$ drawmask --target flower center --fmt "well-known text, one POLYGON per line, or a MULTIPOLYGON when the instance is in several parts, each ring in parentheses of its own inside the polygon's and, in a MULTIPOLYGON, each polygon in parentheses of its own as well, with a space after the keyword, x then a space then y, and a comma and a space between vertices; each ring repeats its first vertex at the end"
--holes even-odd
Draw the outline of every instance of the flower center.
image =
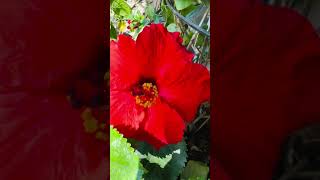
POLYGON ((157 98, 158 98, 158 91, 157 86, 152 83, 142 83, 144 84, 133 87, 132 91, 132 95, 136 97, 135 98, 136 104, 141 106, 145 108, 149 108, 150 107, 155 103, 157 98))

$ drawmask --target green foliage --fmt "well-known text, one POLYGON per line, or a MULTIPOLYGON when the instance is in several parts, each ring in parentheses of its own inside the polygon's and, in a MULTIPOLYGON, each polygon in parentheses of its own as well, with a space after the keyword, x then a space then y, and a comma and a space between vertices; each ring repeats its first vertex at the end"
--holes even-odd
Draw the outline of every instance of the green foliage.
POLYGON ((193 5, 197 3, 195 0, 177 0, 173 1, 175 2, 176 9, 178 10, 182 10, 189 7, 189 6, 193 5))
POLYGON ((156 16, 154 7, 152 5, 148 5, 146 8, 145 13, 150 20, 152 21, 155 19, 155 15, 156 16))
POLYGON ((186 149, 186 145, 185 141, 182 141, 181 143, 169 145, 160 149, 159 151, 154 149, 154 148, 146 143, 142 143, 142 142, 138 144, 137 150, 143 154, 148 154, 148 153, 156 157, 164 158, 164 159, 169 156, 167 155, 172 155, 171 160, 163 167, 165 168, 159 168, 159 167, 158 163, 152 163, 147 160, 144 159, 141 161, 144 167, 148 172, 144 174, 144 179, 147 180, 176 180, 177 178, 180 174, 185 165, 187 157, 186 149))
POLYGON ((208 7, 210 6, 210 0, 201 0, 202 3, 208 7))
POLYGON ((115 28, 111 23, 110 26, 110 38, 113 39, 117 39, 117 32, 115 28))
POLYGON ((165 23, 165 25, 170 25, 168 24, 174 23, 174 16, 170 9, 165 5, 163 4, 161 7, 161 14, 164 19, 165 23))
POLYGON ((115 14, 123 17, 129 16, 131 13, 131 7, 127 4, 125 0, 113 0, 111 5, 111 9, 113 10, 115 14))
POLYGON ((188 161, 187 165, 184 169, 181 175, 181 176, 180 180, 207 180, 208 172, 209 174, 209 167, 205 164, 201 162, 197 161, 189 160, 191 161, 188 161))
POLYGON ((180 32, 182 31, 178 28, 180 27, 176 27, 178 26, 174 23, 172 23, 167 26, 167 30, 170 32, 180 32))
MULTIPOLYGON (((184 16, 186 16, 196 9, 198 7, 194 5, 190 5, 190 6, 180 11, 180 14, 184 16)), ((199 20, 198 24, 200 22, 199 20)))
POLYGON ((173 154, 180 154, 180 149, 179 149, 175 151, 174 151, 170 154, 167 155, 163 158, 155 156, 149 153, 146 155, 141 154, 139 151, 136 151, 136 152, 140 158, 141 159, 145 159, 149 161, 151 163, 157 164, 162 168, 164 168, 172 158, 173 154))
POLYGON ((136 180, 138 175, 139 165, 139 157, 134 152, 134 150, 128 142, 127 144, 127 139, 115 129, 110 126, 110 179, 115 180, 136 180))

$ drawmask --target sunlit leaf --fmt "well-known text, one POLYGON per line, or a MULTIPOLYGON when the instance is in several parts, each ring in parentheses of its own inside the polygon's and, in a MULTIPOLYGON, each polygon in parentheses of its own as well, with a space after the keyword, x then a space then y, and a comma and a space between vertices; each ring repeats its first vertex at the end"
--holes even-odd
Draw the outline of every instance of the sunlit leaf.
POLYGON ((175 23, 172 23, 167 26, 167 30, 170 32, 181 32, 181 31, 175 23))
POLYGON ((115 180, 136 180, 138 175, 139 165, 139 157, 134 152, 134 150, 128 142, 127 144, 127 139, 115 129, 110 126, 110 179, 115 180))
POLYGON ((152 5, 148 5, 145 10, 145 13, 150 20, 154 20, 155 16, 155 10, 153 6, 152 5))
POLYGON ((196 3, 196 1, 194 0, 177 0, 173 1, 175 2, 176 9, 178 10, 182 10, 189 7, 190 6, 196 3))
POLYGON ((127 1, 121 0, 114 0, 111 6, 111 8, 117 15, 125 17, 130 15, 131 13, 131 7, 125 2, 127 1))
POLYGON ((175 151, 174 151, 170 154, 166 155, 164 158, 155 156, 149 153, 146 155, 141 154, 139 151, 136 151, 136 152, 138 155, 140 159, 145 159, 149 161, 151 163, 157 164, 162 168, 164 168, 172 158, 172 155, 175 154, 180 154, 180 149, 179 149, 175 151))

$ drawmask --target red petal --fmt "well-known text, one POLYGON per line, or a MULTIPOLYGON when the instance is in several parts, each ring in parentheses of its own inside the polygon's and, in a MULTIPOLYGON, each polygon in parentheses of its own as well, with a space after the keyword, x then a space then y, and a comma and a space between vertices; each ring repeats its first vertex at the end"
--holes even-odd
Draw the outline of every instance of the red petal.
POLYGON ((213 116, 215 120, 212 127, 212 142, 216 157, 223 163, 224 167, 235 180, 271 180, 273 171, 279 159, 280 145, 290 133, 312 122, 320 120, 320 65, 319 61, 320 55, 320 40, 310 24, 303 18, 292 11, 260 5, 251 1, 235 0, 221 0, 216 3, 215 28, 216 45, 215 54, 216 63, 213 88, 214 97, 213 116))
POLYGON ((67 180, 91 179, 91 176, 106 176, 106 163, 102 163, 106 160, 106 143, 97 141, 94 136, 84 133, 83 121, 80 117, 80 111, 72 109, 66 98, 61 96, 50 96, 32 95, 21 92, 22 93, 0 94, 0 125, 1 130, 0 143, 1 147, 0 154, 0 179, 24 179, 41 180, 45 179, 54 180, 58 179, 67 180), (98 166, 104 166, 103 168, 98 166))
POLYGON ((166 104, 159 101, 159 102, 152 106, 148 111, 148 115, 146 119, 145 124, 142 131, 146 133, 144 137, 141 137, 141 139, 146 141, 154 146, 154 147, 159 148, 165 145, 172 144, 176 144, 182 140, 185 126, 183 120, 177 112, 166 104))
POLYGON ((186 48, 181 45, 181 40, 177 33, 172 33, 168 32, 166 28, 161 24, 152 24, 149 26, 145 27, 138 37, 136 43, 137 51, 139 54, 139 62, 143 62, 147 68, 144 69, 144 75, 152 78, 155 74, 153 72, 163 64, 168 63, 178 62, 185 61, 191 61, 193 58, 193 54, 187 51, 186 48))
POLYGON ((212 176, 213 176, 213 179, 220 180, 231 180, 230 176, 229 176, 219 162, 220 161, 213 160, 213 162, 211 163, 214 169, 212 176))
POLYGON ((205 67, 201 65, 188 62, 182 63, 169 63, 162 66, 157 73, 157 84, 159 89, 159 93, 160 97, 164 99, 168 103, 177 110, 184 120, 189 121, 193 120, 196 113, 200 104, 201 103, 209 99, 210 93, 210 76, 208 71, 205 67))
POLYGON ((26 1, 14 0, 5 0, 1 2, 0 23, 1 30, 0 31, 0 83, 2 87, 7 87, 25 89, 29 89, 66 88, 71 79, 84 68, 89 64, 95 62, 99 47, 103 43, 104 11, 104 1, 97 1, 81 0, 76 3, 70 0, 40 1, 30 0, 26 1))
POLYGON ((143 110, 139 108, 136 104, 135 99, 131 94, 122 92, 115 91, 111 90, 110 95, 110 124, 114 126, 116 128, 127 137, 132 136, 134 133, 139 127, 145 116, 145 114, 143 110))
POLYGON ((138 57, 136 49, 135 44, 131 37, 124 35, 120 35, 117 42, 112 41, 110 45, 110 88, 118 90, 128 90, 133 84, 137 83, 140 77, 144 67, 144 63, 139 63, 141 62, 138 57))
POLYGON ((171 34, 174 39, 180 44, 182 44, 183 40, 181 36, 180 37, 180 32, 174 32, 171 34))
POLYGON ((145 66, 149 68, 144 69, 144 76, 153 78, 156 80, 159 87, 159 95, 163 98, 179 112, 185 120, 191 121, 194 117, 200 103, 209 99, 209 79, 210 79, 208 71, 200 65, 191 63, 193 55, 189 52, 181 44, 181 38, 179 37, 179 33, 169 33, 162 24, 152 24, 148 27, 145 27, 143 31, 138 36, 136 44, 142 62, 147 62, 149 63, 145 66))

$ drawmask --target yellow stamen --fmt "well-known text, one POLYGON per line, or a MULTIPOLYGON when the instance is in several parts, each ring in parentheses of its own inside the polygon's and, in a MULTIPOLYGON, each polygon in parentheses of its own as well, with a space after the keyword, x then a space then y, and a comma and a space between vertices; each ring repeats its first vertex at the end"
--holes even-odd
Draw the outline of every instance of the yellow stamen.
POLYGON ((158 91, 156 86, 151 83, 145 83, 141 85, 144 92, 144 94, 143 95, 139 95, 135 96, 135 98, 136 104, 137 104, 145 108, 149 108, 155 103, 158 96, 158 91))

